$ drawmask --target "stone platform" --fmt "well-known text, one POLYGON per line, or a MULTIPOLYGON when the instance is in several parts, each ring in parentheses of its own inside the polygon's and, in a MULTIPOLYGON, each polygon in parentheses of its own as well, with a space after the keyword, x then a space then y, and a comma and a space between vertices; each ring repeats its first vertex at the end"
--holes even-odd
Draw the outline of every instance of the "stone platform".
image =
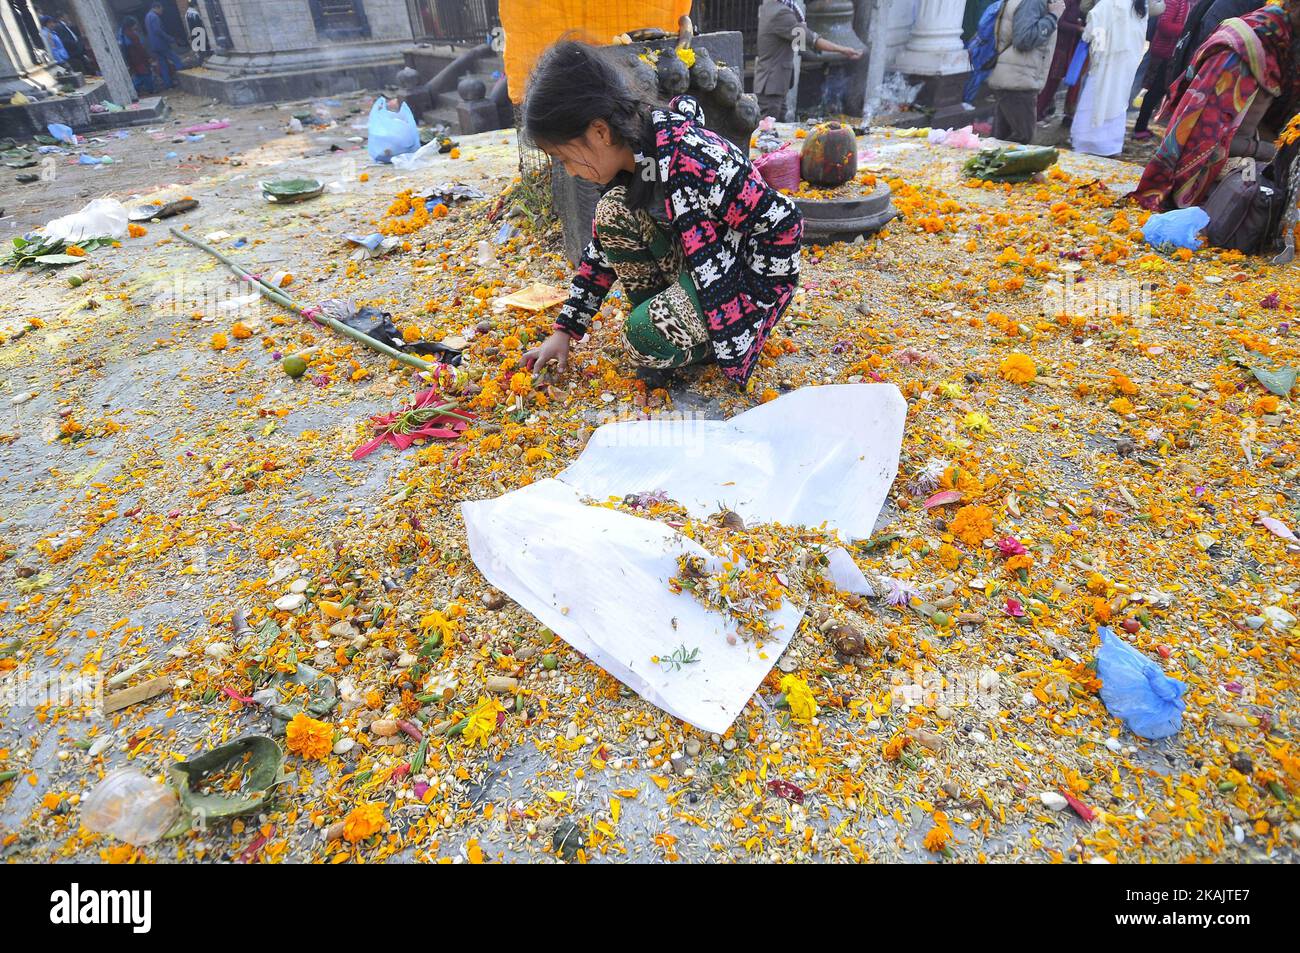
POLYGON ((29 138, 38 133, 45 133, 49 124, 56 123, 67 125, 80 134, 155 122, 167 115, 167 105, 162 97, 145 97, 135 104, 123 104, 126 108, 119 112, 92 112, 91 107, 108 99, 106 86, 101 80, 84 85, 74 93, 55 96, 21 105, 0 105, 0 135, 18 139, 29 138))

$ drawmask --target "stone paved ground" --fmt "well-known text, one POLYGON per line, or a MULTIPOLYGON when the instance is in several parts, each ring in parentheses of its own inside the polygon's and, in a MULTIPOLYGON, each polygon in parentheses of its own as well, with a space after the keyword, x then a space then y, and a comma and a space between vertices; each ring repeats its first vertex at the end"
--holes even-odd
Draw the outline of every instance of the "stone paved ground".
POLYGON ((1296 303, 1295 272, 1203 254, 1185 260, 1148 255, 1116 201, 1138 176, 1133 165, 1068 155, 1047 183, 1008 190, 966 186, 957 172, 965 154, 879 133, 867 168, 892 181, 903 216, 879 240, 808 253, 801 299, 747 395, 734 393, 709 369, 648 394, 618 357, 616 300, 566 381, 517 380, 519 352, 546 323, 493 308, 492 299, 531 281, 564 283, 555 240, 526 234, 477 258, 498 227, 486 219, 517 170, 513 133, 469 137, 433 168, 409 176, 367 163, 348 113, 361 99, 327 107, 344 121, 320 133, 284 134, 289 109, 234 109, 182 102, 166 131, 224 116, 233 126, 188 145, 136 131, 103 147, 121 161, 102 171, 72 165, 50 183, 5 191, 7 232, 23 231, 98 196, 199 200, 201 207, 178 221, 265 275, 291 274, 286 289, 306 303, 346 295, 384 308, 415 335, 472 337, 462 391, 483 420, 458 443, 350 460, 367 416, 403 406, 413 387, 397 366, 261 303, 159 224, 62 272, 0 274, 0 407, 0 642, 9 679, 40 671, 173 676, 172 692, 99 721, 81 703, 0 705, 0 829, 0 854, 11 859, 541 859, 561 824, 578 823, 586 857, 611 860, 802 859, 1004 860, 1287 859, 1296 846, 1293 742, 1296 554, 1253 522, 1261 509, 1295 527, 1295 414, 1230 364, 1242 348, 1295 364, 1295 346, 1283 327, 1296 303), (468 561, 456 501, 492 496, 564 467, 608 410, 692 409, 727 416, 798 385, 867 380, 896 382, 910 401, 903 470, 876 536, 900 535, 856 554, 867 573, 917 590, 909 606, 826 607, 869 634, 870 657, 847 665, 808 627, 725 739, 698 734, 626 692, 508 602, 502 608, 468 561), (149 773, 238 734, 270 728, 250 697, 254 647, 230 634, 237 606, 282 628, 273 659, 303 658, 339 677, 345 703, 329 718, 335 754, 289 754, 282 800, 265 815, 137 851, 80 827, 80 800, 107 769, 130 763, 149 773), (1088 668, 1097 622, 1132 620, 1138 647, 1191 687, 1185 728, 1174 740, 1147 744, 1107 715, 1088 668), (891 702, 891 681, 917 664, 932 672, 996 672, 997 713, 933 704, 907 712, 891 702), (1080 274, 1149 291, 1151 307, 1134 314, 1057 319, 1048 282, 1080 274), (476 185, 490 197, 420 224, 396 196, 449 180, 476 185), (279 208, 261 202, 259 180, 300 173, 339 183, 318 200, 279 208), (388 259, 354 264, 338 236, 383 225, 411 243, 388 259), (822 711, 810 726, 781 707, 785 671, 810 686, 822 711), (924 510, 922 472, 931 459, 965 505, 924 510), (519 699, 498 716, 482 686, 493 671, 520 678, 519 699), (421 725, 431 744, 394 743, 376 727, 396 715, 421 725), (994 537, 1023 541, 1032 560, 1023 577, 1004 568, 994 537), (307 353, 312 369, 298 382, 281 373, 276 353, 307 353), (308 585, 303 608, 278 612, 272 605, 296 578, 308 585), (447 730, 487 713, 478 747, 447 730), (1025 384, 1003 368, 1024 353, 1037 373, 1025 384), (802 806, 772 793, 778 777, 805 790, 802 806), (442 643, 433 663, 410 663, 434 633, 442 643), (1048 807, 1058 790, 1080 799, 1082 813, 1048 807))

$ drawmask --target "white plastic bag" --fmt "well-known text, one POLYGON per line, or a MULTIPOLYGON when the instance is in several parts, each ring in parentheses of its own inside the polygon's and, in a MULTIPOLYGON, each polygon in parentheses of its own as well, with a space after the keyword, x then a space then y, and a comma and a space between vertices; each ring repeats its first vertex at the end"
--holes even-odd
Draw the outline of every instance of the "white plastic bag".
POLYGON ((120 238, 126 234, 128 223, 128 211, 122 203, 112 199, 98 199, 91 202, 80 211, 52 220, 41 229, 42 234, 71 243, 97 238, 120 238))
MULTIPOLYGON (((677 555, 687 552, 713 559, 696 544, 662 524, 582 502, 659 489, 699 517, 708 516, 723 502, 750 523, 774 522, 834 528, 847 540, 869 536, 896 474, 906 406, 894 385, 861 384, 803 388, 727 421, 680 419, 620 422, 598 428, 580 458, 555 480, 544 480, 495 499, 461 504, 472 558, 484 576, 581 653, 655 705, 706 732, 725 732, 788 644, 804 609, 785 603, 772 619, 775 636, 759 650, 743 640, 726 641, 734 628, 723 615, 705 609, 690 594, 673 594, 666 584, 677 571, 677 555), (698 661, 673 670, 652 661, 682 647, 699 650, 698 661)), ((830 576, 841 589, 869 595, 871 589, 847 551, 830 553, 830 576)))
POLYGON ((391 162, 394 168, 404 172, 416 171, 434 165, 439 159, 442 144, 436 139, 420 147, 416 151, 405 154, 393 156, 391 162))
POLYGON ((368 152, 372 159, 378 162, 389 163, 396 156, 416 151, 420 146, 420 136, 418 126, 408 104, 404 103, 396 113, 388 109, 384 97, 378 97, 373 105, 368 122, 368 152))

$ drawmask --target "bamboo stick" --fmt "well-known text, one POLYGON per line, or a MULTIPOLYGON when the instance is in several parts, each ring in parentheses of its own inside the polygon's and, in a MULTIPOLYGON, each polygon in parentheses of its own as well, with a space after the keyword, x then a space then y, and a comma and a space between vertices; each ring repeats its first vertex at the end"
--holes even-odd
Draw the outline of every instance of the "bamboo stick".
MULTIPOLYGON (((214 257, 226 265, 239 277, 252 283, 263 296, 300 315, 306 310, 282 291, 249 272, 236 262, 206 243, 185 234, 174 226, 168 230, 176 237, 214 257)), ((313 313, 309 317, 326 325, 335 331, 372 349, 417 370, 436 374, 435 366, 415 356, 404 353, 353 328, 327 315, 313 313)))

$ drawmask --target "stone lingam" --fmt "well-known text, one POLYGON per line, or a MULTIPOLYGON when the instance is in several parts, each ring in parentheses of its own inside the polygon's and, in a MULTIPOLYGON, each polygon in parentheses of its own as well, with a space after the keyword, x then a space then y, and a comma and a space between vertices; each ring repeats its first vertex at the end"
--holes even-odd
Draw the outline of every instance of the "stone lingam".
POLYGON ((880 230, 898 214, 891 201, 891 191, 887 183, 871 180, 869 184, 858 181, 857 142, 853 128, 837 122, 828 122, 813 128, 804 141, 800 157, 800 177, 817 191, 812 194, 795 193, 791 196, 804 216, 804 244, 826 244, 837 241, 849 241, 880 230))

